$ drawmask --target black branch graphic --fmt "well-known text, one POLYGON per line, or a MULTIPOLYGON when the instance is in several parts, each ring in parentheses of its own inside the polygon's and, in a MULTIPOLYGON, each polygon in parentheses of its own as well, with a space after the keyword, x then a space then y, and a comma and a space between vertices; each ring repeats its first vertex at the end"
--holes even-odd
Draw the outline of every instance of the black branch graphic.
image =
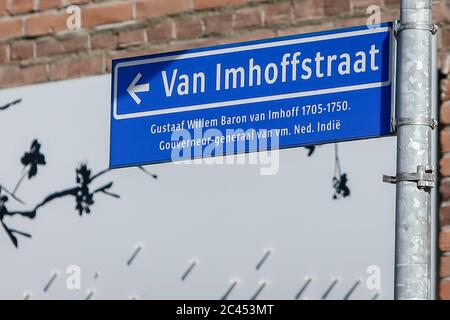
MULTIPOLYGON (((80 216, 91 213, 91 208, 95 202, 95 195, 102 194, 115 198, 121 198, 118 194, 111 192, 113 181, 98 187, 91 187, 95 180, 110 171, 109 169, 103 170, 94 175, 84 162, 76 169, 76 185, 70 188, 60 191, 53 192, 47 196, 31 210, 27 211, 12 211, 8 209, 7 204, 10 198, 25 206, 25 203, 16 194, 20 186, 26 178, 31 179, 37 175, 39 166, 43 166, 47 165, 45 156, 41 151, 41 145, 37 139, 34 139, 29 150, 24 153, 20 160, 23 167, 22 174, 15 186, 12 192, 0 184, 0 223, 2 227, 15 247, 18 248, 18 241, 17 236, 21 236, 31 238, 30 234, 10 228, 5 221, 5 217, 10 217, 19 216, 31 219, 35 219, 39 210, 51 202, 61 198, 70 196, 74 198, 75 202, 75 208, 80 216)), ((23 99, 18 99, 0 107, 0 111, 6 110, 20 103, 23 99)), ((156 175, 150 173, 142 167, 138 168, 154 179, 158 179, 156 175)))
POLYGON ((145 167, 139 166, 138 169, 139 169, 145 173, 147 175, 156 180, 157 178, 158 180, 158 176, 155 174, 151 173, 144 168, 145 167))
POLYGON ((0 191, 2 190, 7 194, 13 199, 23 205, 25 205, 25 202, 19 198, 15 195, 14 194, 13 192, 7 191, 9 190, 5 188, 5 187, 0 184, 0 191))
MULTIPOLYGON (((51 202, 66 197, 73 197, 75 201, 75 209, 80 216, 91 213, 91 206, 93 206, 95 202, 95 195, 102 194, 115 198, 121 198, 118 194, 111 192, 113 181, 92 189, 92 185, 96 179, 104 175, 110 171, 110 169, 103 170, 94 175, 85 163, 82 163, 76 170, 76 185, 67 189, 51 193, 47 196, 31 210, 27 211, 9 211, 6 206, 8 199, 7 195, 1 196, 0 207, 0 220, 2 225, 15 247, 18 248, 18 243, 16 235, 20 235, 26 237, 31 238, 31 235, 20 231, 9 228, 4 222, 4 217, 20 216, 25 218, 34 219, 37 217, 38 211, 51 202)), ((142 167, 137 167, 151 177, 157 180, 157 175, 150 173, 142 167)), ((5 189, 1 189, 8 195, 13 196, 13 194, 5 189)), ((21 201, 16 196, 14 200, 21 201)))
MULTIPOLYGON (((6 225, 5 221, 4 223, 4 218, 7 216, 12 216, 18 214, 22 214, 19 212, 11 212, 7 209, 6 204, 7 203, 9 199, 7 195, 3 195, 2 192, 6 189, 3 189, 0 185, 0 223, 3 228, 10 239, 16 248, 18 248, 18 241, 16 235, 20 235, 31 239, 31 235, 27 233, 13 229, 6 225)), ((26 213, 23 214, 26 215, 26 213)))
POLYGON ((315 151, 317 147, 318 146, 307 146, 304 148, 308 150, 308 152, 307 156, 310 157, 312 156, 315 151))
POLYGON ((96 194, 101 193, 116 198, 120 198, 120 196, 109 191, 113 187, 113 182, 107 183, 107 184, 92 190, 90 185, 99 177, 110 171, 108 168, 94 175, 92 175, 91 171, 84 162, 79 166, 76 170, 76 186, 71 188, 53 193, 46 197, 42 202, 37 205, 34 210, 36 214, 37 210, 54 200, 68 196, 73 196, 75 199, 75 208, 81 217, 84 213, 89 214, 91 213, 91 206, 95 204, 94 197, 96 194))
POLYGON ((13 101, 2 106, 0 106, 0 111, 2 111, 6 110, 15 105, 19 104, 22 100, 23 99, 17 99, 13 101))
POLYGON ((94 198, 95 194, 101 193, 116 198, 120 198, 120 196, 109 191, 113 187, 113 182, 110 182, 91 191, 91 185, 95 180, 109 171, 109 169, 104 170, 94 175, 91 174, 91 170, 83 163, 76 170, 76 186, 65 190, 54 192, 47 196, 31 210, 27 211, 9 211, 6 206, 6 202, 8 201, 8 196, 5 195, 0 197, 0 220, 4 229, 15 246, 18 247, 18 242, 15 234, 21 235, 26 237, 31 238, 29 234, 9 228, 4 222, 4 218, 8 216, 20 216, 32 219, 36 218, 38 210, 55 200, 65 197, 70 196, 74 197, 75 201, 75 208, 81 217, 83 213, 90 214, 91 212, 91 206, 95 203, 94 198))

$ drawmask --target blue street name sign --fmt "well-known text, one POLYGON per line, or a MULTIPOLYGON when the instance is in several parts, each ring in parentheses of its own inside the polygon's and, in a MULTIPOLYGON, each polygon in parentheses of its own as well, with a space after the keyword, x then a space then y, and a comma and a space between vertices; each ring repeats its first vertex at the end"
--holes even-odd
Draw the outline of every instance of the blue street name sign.
POLYGON ((224 155, 386 136, 391 134, 393 35, 391 24, 382 24, 376 28, 358 27, 191 50, 114 60, 112 76, 110 163, 111 168, 220 156, 224 155))

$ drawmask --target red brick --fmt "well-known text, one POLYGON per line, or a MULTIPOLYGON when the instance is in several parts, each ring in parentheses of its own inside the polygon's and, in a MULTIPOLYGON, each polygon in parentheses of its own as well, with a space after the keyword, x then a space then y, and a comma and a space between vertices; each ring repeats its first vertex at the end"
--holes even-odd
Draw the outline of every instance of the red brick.
POLYGON ((220 44, 218 40, 214 38, 199 38, 201 39, 197 39, 186 41, 179 41, 171 43, 170 46, 169 46, 162 50, 159 50, 159 52, 168 52, 173 51, 190 49, 195 48, 208 46, 220 44))
POLYGON ((65 2, 67 5, 71 5, 73 4, 77 5, 82 4, 86 4, 90 2, 92 0, 65 0, 65 2))
POLYGON ((450 80, 447 78, 440 80, 441 99, 443 101, 445 101, 450 100, 450 80))
POLYGON ((327 22, 327 23, 320 24, 308 25, 297 27, 292 27, 285 29, 278 30, 277 34, 280 36, 286 36, 293 35, 302 34, 320 31, 332 29, 335 25, 331 22, 327 22))
POLYGON ((399 19, 399 15, 398 11, 383 11, 381 15, 381 22, 391 22, 397 19, 399 19))
POLYGON ((369 6, 374 5, 376 5, 380 7, 382 6, 382 1, 380 0, 352 0, 352 5, 354 9, 363 9, 365 13, 366 11, 366 10, 369 6))
POLYGON ((91 48, 92 50, 103 49, 113 49, 117 47, 117 35, 110 33, 106 34, 99 34, 92 36, 91 41, 91 48))
POLYGON ((439 247, 441 251, 450 251, 450 230, 448 229, 442 229, 439 235, 439 247))
POLYGON ((450 54, 446 52, 439 52, 438 57, 438 65, 441 73, 446 76, 450 73, 450 54))
POLYGON ((439 208, 439 221, 441 226, 443 226, 450 225, 450 205, 444 205, 439 208))
POLYGON ((245 9, 241 9, 236 11, 235 14, 235 22, 234 27, 238 29, 241 28, 246 28, 251 27, 258 26, 262 25, 262 14, 260 9, 258 8, 247 8, 245 9))
POLYGON ((146 55, 154 53, 160 53, 161 49, 160 48, 148 49, 137 49, 132 47, 127 49, 118 51, 111 52, 106 55, 105 60, 106 68, 106 72, 111 72, 112 59, 128 58, 129 57, 139 56, 146 55))
POLYGON ((205 32, 209 34, 216 33, 226 33, 230 31, 231 31, 233 24, 233 18, 232 14, 226 13, 219 13, 221 14, 216 14, 207 16, 204 18, 205 28, 205 32))
POLYGON ((88 36, 86 35, 82 35, 80 36, 76 36, 61 40, 61 49, 63 53, 85 52, 88 48, 88 36))
POLYGON ((16 41, 18 42, 13 42, 10 46, 10 58, 12 61, 23 60, 27 60, 34 57, 34 42, 32 41, 16 41))
POLYGON ((60 54, 62 51, 60 42, 56 40, 53 38, 46 38, 48 39, 43 39, 36 42, 36 56, 39 57, 49 56, 57 54, 60 54))
POLYGON ((22 19, 18 18, 16 19, 10 19, 0 20, 0 40, 2 40, 10 38, 15 38, 23 35, 23 28, 22 19))
POLYGON ((123 1, 119 2, 115 2, 98 5, 83 7, 82 12, 82 26, 83 28, 96 26, 101 25, 116 23, 127 21, 132 19, 132 5, 131 1, 123 1))
POLYGON ((402 0, 384 0, 384 2, 386 6, 399 8, 400 6, 400 1, 402 0))
POLYGON ((248 0, 194 0, 194 9, 197 10, 208 9, 227 6, 236 6, 245 4, 248 0))
POLYGON ((7 15, 7 0, 0 0, 0 17, 3 16, 7 15))
POLYGON ((441 130, 440 134, 441 150, 443 152, 450 152, 450 128, 445 128, 447 129, 441 130))
MULTIPOLYGON (((450 198, 450 182, 448 179, 444 179, 441 181, 441 185, 439 187, 439 191, 441 194, 443 200, 449 200, 450 198)), ((442 162, 442 159, 441 160, 442 162)))
POLYGON ((10 10, 11 14, 15 15, 33 12, 34 10, 34 0, 12 0, 11 7, 10 5, 10 10))
POLYGON ((137 19, 143 19, 164 16, 179 13, 188 11, 191 9, 190 4, 190 0, 169 0, 171 1, 163 0, 137 0, 136 5, 137 19))
POLYGON ((25 31, 26 35, 31 36, 44 35, 62 31, 67 29, 66 23, 68 16, 66 13, 47 13, 45 14, 39 14, 28 17, 25 21, 25 31))
POLYGON ((350 0, 338 0, 340 1, 332 0, 323 0, 324 12, 325 15, 330 16, 338 15, 347 14, 350 12, 350 0))
POLYGON ((360 18, 341 19, 335 22, 336 27, 350 27, 367 24, 367 17, 358 17, 360 18))
POLYGON ((445 3, 444 1, 436 2, 433 1, 433 21, 436 23, 440 23, 449 22, 450 18, 449 4, 445 3))
POLYGON ((265 24, 269 26, 275 24, 286 24, 290 22, 292 13, 292 7, 290 2, 281 2, 283 3, 278 3, 267 6, 265 10, 265 24))
POLYGON ((441 300, 450 300, 450 281, 446 280, 444 280, 440 282, 439 296, 441 300))
POLYGON ((446 277, 450 276, 450 256, 442 256, 440 260, 440 277, 446 277))
POLYGON ((123 47, 139 45, 146 42, 145 39, 145 30, 139 29, 135 29, 137 30, 127 30, 119 33, 118 40, 119 47, 123 47))
POLYGON ((176 25, 176 33, 177 39, 183 40, 184 39, 190 39, 202 36, 203 32, 203 26, 201 21, 200 20, 196 20, 190 19, 192 20, 182 20, 177 22, 176 25))
POLYGON ((129 49, 122 50, 110 52, 107 54, 105 58, 107 70, 111 71, 110 70, 108 67, 108 63, 110 68, 111 64, 111 60, 114 59, 118 59, 131 57, 135 56, 133 48, 129 48, 129 49))
POLYGON ((440 120, 441 124, 450 124, 450 101, 446 101, 441 105, 440 110, 440 120))
POLYGON ((147 29, 147 40, 150 42, 155 42, 155 43, 172 40, 175 36, 175 26, 174 22, 170 20, 166 20, 156 25, 152 26, 147 29))
POLYGON ((39 10, 42 11, 61 7, 61 0, 40 0, 39 3, 39 10))
POLYGON ((441 48, 449 48, 450 46, 450 30, 448 27, 444 27, 439 29, 439 34, 440 44, 441 48))
POLYGON ((441 170, 440 170, 442 175, 447 177, 450 176, 450 155, 445 155, 447 156, 442 157, 441 161, 439 163, 441 170))
POLYGON ((8 55, 9 50, 8 45, 0 45, 0 64, 2 64, 8 62, 9 58, 9 53, 8 55))
POLYGON ((60 80, 100 74, 104 71, 103 62, 103 56, 95 56, 91 57, 79 58, 80 57, 66 59, 56 62, 50 66, 50 76, 51 80, 60 80))
MULTIPOLYGON (((296 18, 305 19, 311 19, 316 18, 322 16, 323 12, 322 3, 321 1, 313 0, 304 0, 302 1, 295 1, 294 4, 294 14, 296 18)), ((372 1, 374 0, 369 0, 372 1)))
POLYGON ((259 30, 243 34, 238 35, 233 37, 229 37, 220 41, 221 44, 224 44, 242 42, 256 40, 265 39, 273 37, 276 35, 274 31, 266 29, 262 29, 264 30, 259 30))
POLYGON ((33 65, 21 68, 17 66, 11 66, 0 68, 0 88, 13 87, 21 85, 25 85, 34 83, 43 82, 47 80, 47 65, 33 65))

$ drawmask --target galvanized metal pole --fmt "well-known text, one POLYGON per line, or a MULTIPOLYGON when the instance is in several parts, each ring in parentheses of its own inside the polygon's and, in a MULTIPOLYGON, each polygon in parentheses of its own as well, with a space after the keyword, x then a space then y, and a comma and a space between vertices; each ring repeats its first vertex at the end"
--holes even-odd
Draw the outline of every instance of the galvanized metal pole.
POLYGON ((431 163, 431 133, 434 125, 431 120, 432 96, 432 39, 434 31, 432 27, 432 0, 401 0, 401 16, 399 28, 399 39, 397 69, 396 115, 397 127, 397 171, 395 269, 395 299, 430 299, 431 295, 431 198, 429 189, 431 173, 428 167, 431 163), (420 171, 417 166, 424 166, 420 171))

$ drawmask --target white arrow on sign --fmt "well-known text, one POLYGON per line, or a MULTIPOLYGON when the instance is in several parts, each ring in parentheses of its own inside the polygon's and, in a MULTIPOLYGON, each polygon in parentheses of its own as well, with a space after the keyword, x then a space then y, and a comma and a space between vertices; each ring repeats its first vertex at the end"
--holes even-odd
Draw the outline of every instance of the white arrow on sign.
POLYGON ((127 91, 133 99, 138 105, 141 103, 141 99, 138 97, 136 93, 145 92, 151 91, 150 90, 150 86, 151 85, 147 84, 136 85, 142 76, 139 72, 127 89, 127 91))

